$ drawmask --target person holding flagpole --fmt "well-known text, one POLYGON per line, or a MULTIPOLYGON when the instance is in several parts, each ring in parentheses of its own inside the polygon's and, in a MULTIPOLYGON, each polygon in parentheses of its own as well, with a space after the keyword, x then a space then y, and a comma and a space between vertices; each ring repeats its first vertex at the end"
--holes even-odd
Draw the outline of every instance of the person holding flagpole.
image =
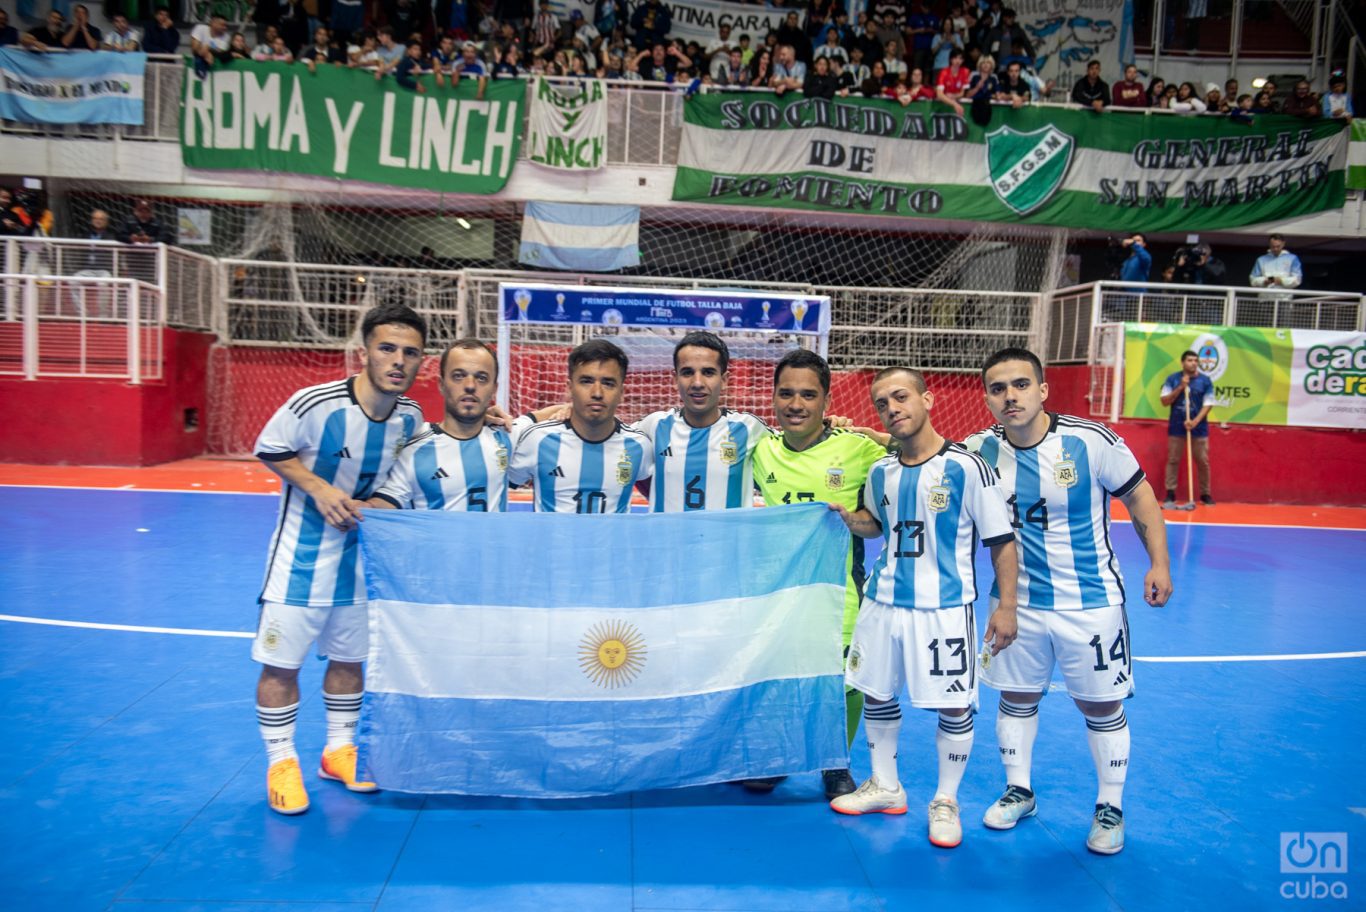
POLYGON ((1161 392, 1161 405, 1170 407, 1165 485, 1164 509, 1174 509, 1176 505, 1176 490, 1183 444, 1192 456, 1199 481, 1200 501, 1206 506, 1213 506, 1210 477, 1208 416, 1213 406, 1213 381, 1199 370, 1199 355, 1187 349, 1181 355, 1181 369, 1166 377, 1161 392))

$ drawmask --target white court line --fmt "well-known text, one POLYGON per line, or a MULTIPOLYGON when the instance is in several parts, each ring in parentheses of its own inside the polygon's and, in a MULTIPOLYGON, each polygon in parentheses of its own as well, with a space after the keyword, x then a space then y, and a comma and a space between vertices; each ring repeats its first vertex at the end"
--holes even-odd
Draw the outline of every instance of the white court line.
POLYGON ((250 632, 144 626, 50 619, 0 614, 0 621, 50 626, 112 630, 130 632, 169 634, 173 635, 255 639, 255 634, 250 632))
MULTIPOLYGON (((251 632, 127 625, 50 619, 0 614, 0 621, 51 626, 113 630, 129 632, 155 633, 179 635, 236 638, 254 638, 255 634, 251 632)), ((1166 663, 1224 662, 1285 661, 1319 660, 1366 657, 1366 651, 1300 654, 1226 656, 1136 656, 1134 661, 1166 663)))
POLYGON ((1217 663, 1240 662, 1323 660, 1366 657, 1366 651, 1350 651, 1344 652, 1297 654, 1249 655, 1225 656, 1135 656, 1134 661, 1162 663, 1182 663, 1205 662, 1217 663))
MULTIPOLYGON (((1196 521, 1188 522, 1166 522, 1167 528, 1177 528, 1189 526, 1231 528, 1274 529, 1286 529, 1351 532, 1366 532, 1366 529, 1354 527, 1322 526, 1316 526, 1288 524, 1227 523, 1196 521)), ((1132 519, 1124 518, 1114 518, 1112 523, 1131 523, 1132 519)))
POLYGON ((70 490, 101 491, 119 493, 170 493, 181 494, 185 493, 200 494, 259 496, 280 496, 281 490, 253 491, 237 491, 203 488, 176 489, 142 488, 127 486, 114 487, 71 485, 29 485, 0 483, 0 488, 11 488, 35 490, 70 490))

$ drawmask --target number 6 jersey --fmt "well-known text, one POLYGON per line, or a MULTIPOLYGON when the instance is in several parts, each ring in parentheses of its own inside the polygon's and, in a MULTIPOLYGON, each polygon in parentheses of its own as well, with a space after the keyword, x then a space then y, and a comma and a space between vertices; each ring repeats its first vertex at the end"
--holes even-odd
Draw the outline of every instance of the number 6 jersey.
MULTIPOLYGON (((1125 598, 1120 569, 1110 541, 1109 497, 1125 497, 1146 478, 1125 442, 1106 426, 1072 416, 1049 413, 1050 427, 1041 441, 1033 447, 1018 449, 1010 444, 1000 424, 970 437, 964 444, 994 468, 1004 488, 1020 551, 1018 607, 1051 610, 1087 609, 1124 604, 1125 598)), ((994 584, 992 596, 999 594, 994 584)))

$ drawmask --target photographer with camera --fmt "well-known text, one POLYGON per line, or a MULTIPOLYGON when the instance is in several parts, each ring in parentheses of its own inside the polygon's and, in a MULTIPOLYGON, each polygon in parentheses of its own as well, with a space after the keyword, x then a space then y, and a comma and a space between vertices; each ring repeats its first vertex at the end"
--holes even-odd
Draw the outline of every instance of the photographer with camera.
POLYGON ((1204 242, 1178 248, 1171 263, 1172 275, 1171 281, 1176 284, 1191 284, 1195 285, 1222 284, 1226 271, 1222 261, 1214 257, 1210 245, 1204 242))

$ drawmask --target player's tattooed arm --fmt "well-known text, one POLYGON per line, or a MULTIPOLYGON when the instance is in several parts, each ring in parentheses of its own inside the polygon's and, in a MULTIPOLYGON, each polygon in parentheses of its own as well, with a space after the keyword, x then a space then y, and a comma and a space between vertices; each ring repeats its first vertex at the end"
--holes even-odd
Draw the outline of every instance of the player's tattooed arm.
POLYGON ((1173 590, 1165 524, 1160 507, 1147 481, 1139 484, 1121 499, 1130 513, 1134 529, 1148 554, 1150 562, 1150 570, 1145 574, 1143 591, 1144 599, 1149 605, 1162 606, 1167 602, 1173 590))
POLYGON ((1000 595, 996 609, 991 614, 984 636, 984 643, 989 644, 993 656, 1013 643, 1018 634, 1017 606, 1018 580, 1018 557, 1016 541, 1012 540, 991 547, 990 553, 998 591, 1000 595))
POLYGON ((835 503, 828 503, 829 509, 838 513, 852 533, 862 538, 872 538, 880 536, 882 532, 882 526, 869 510, 865 508, 852 513, 845 506, 835 503))

